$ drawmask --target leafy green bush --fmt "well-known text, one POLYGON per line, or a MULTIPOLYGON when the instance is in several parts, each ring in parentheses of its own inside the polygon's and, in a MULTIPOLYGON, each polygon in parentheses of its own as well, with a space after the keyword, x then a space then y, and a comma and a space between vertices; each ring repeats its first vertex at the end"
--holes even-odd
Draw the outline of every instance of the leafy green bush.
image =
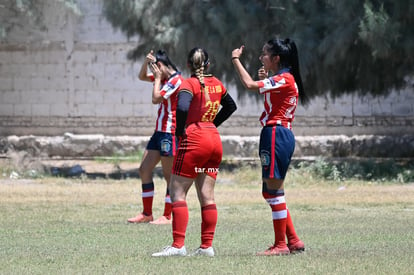
POLYGON ((292 164, 293 169, 298 169, 315 177, 319 177, 328 180, 339 181, 347 179, 352 179, 374 181, 388 181, 404 183, 413 182, 414 180, 414 162, 411 160, 376 159, 350 159, 346 158, 342 159, 336 159, 318 158, 312 161, 304 160, 296 161, 292 164))

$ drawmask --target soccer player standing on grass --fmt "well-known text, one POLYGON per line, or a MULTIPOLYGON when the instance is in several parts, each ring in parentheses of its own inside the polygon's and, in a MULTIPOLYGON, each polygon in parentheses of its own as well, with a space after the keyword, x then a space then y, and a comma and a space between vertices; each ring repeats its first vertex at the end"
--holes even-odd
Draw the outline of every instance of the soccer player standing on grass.
POLYGON ((201 245, 192 255, 214 256, 215 252, 212 246, 217 220, 217 210, 214 198, 214 187, 219 165, 222 158, 222 144, 217 127, 229 117, 237 108, 232 98, 227 92, 221 81, 211 75, 204 74, 209 65, 208 53, 203 49, 194 47, 189 53, 187 63, 191 71, 191 77, 183 82, 179 90, 177 108, 177 122, 176 135, 180 137, 178 151, 175 156, 170 184, 170 192, 172 201, 173 223, 172 221, 173 244, 158 252, 151 255, 155 257, 166 256, 185 256, 187 252, 184 244, 189 215, 186 200, 187 193, 194 181, 196 188, 201 209, 201 245), (219 112, 220 104, 222 107, 219 112))
POLYGON ((171 224, 171 202, 168 188, 174 156, 177 145, 175 134, 176 107, 177 91, 183 80, 180 73, 164 51, 159 50, 154 57, 152 50, 148 53, 139 73, 140 80, 153 82, 152 103, 159 105, 155 131, 150 140, 144 153, 142 161, 139 170, 142 183, 142 193, 143 211, 135 217, 128 219, 128 222, 133 223, 171 224), (154 193, 154 185, 152 176, 153 170, 159 161, 161 161, 164 177, 167 183, 164 212, 157 220, 153 221, 152 209, 154 193), (152 74, 147 74, 147 67, 151 70, 152 74))
POLYGON ((294 151, 295 143, 295 138, 291 130, 298 99, 303 103, 307 102, 299 70, 298 54, 295 43, 289 39, 282 40, 278 39, 273 39, 265 43, 259 58, 263 65, 258 72, 260 80, 254 81, 242 64, 240 60, 244 47, 237 48, 232 51, 232 61, 243 85, 248 89, 264 95, 264 110, 260 118, 260 122, 263 126, 260 137, 259 154, 262 166, 262 179, 263 183, 262 194, 272 210, 272 215, 275 241, 273 246, 262 252, 257 253, 257 255, 284 255, 304 251, 304 244, 296 234, 285 200, 284 189, 284 179, 294 151))

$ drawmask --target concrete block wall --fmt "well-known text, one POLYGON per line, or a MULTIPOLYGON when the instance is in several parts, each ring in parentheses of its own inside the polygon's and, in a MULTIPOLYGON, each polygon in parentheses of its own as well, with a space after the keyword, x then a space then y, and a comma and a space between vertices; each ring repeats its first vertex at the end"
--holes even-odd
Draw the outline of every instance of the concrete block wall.
MULTIPOLYGON (((11 135, 60 135, 66 132, 78 134, 133 135, 150 135, 154 129, 157 106, 151 103, 151 92, 152 84, 140 81, 136 78, 140 68, 140 62, 132 63, 126 59, 126 53, 136 45, 138 38, 134 36, 128 40, 122 33, 115 29, 101 16, 102 0, 78 1, 83 15, 80 19, 64 10, 56 2, 42 0, 47 31, 34 30, 30 24, 22 28, 16 27, 0 45, 0 136, 11 135)), ((348 95, 333 99, 328 95, 314 99, 307 108, 299 106, 296 115, 294 130, 296 135, 367 134, 414 134, 414 101, 413 82, 405 88, 399 91, 392 91, 386 96, 379 97, 348 95)), ((238 110, 231 119, 224 123, 220 130, 223 134, 234 135, 257 135, 260 130, 258 118, 262 110, 262 100, 247 97, 238 99, 238 110)), ((228 89, 234 98, 238 98, 238 92, 229 84, 228 89)))
POLYGON ((81 45, 75 46, 73 54, 66 58, 64 49, 56 43, 42 48, 29 48, 8 50, 0 47, 3 54, 7 53, 12 56, 8 64, 2 59, 0 69, 0 100, 0 116, 11 116, 65 116, 69 115, 80 116, 114 116, 143 115, 142 110, 146 109, 150 114, 156 110, 156 106, 151 106, 151 84, 142 82, 137 79, 138 65, 126 61, 125 54, 131 46, 130 44, 110 44, 103 48, 92 45, 81 45), (59 111, 54 105, 62 107, 59 111))

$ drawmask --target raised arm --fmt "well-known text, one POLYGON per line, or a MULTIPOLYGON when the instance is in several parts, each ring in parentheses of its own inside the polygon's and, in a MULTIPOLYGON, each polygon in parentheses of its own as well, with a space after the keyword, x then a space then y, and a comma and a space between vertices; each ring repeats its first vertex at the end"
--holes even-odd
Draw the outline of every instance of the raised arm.
POLYGON ((154 78, 154 82, 152 94, 152 103, 155 104, 161 103, 163 100, 163 98, 161 94, 162 85, 161 82, 162 73, 158 67, 155 63, 151 62, 149 65, 151 71, 152 71, 154 78))
POLYGON ((234 67, 237 72, 244 87, 248 89, 248 90, 257 91, 259 88, 258 84, 254 81, 250 75, 244 67, 240 60, 240 58, 243 52, 244 46, 239 47, 241 48, 237 48, 232 51, 232 62, 234 66, 234 67))
POLYGON ((153 56, 153 52, 151 49, 150 53, 148 53, 141 67, 138 77, 140 80, 145 81, 152 82, 151 76, 152 75, 147 73, 148 64, 152 63, 156 61, 155 57, 153 56))

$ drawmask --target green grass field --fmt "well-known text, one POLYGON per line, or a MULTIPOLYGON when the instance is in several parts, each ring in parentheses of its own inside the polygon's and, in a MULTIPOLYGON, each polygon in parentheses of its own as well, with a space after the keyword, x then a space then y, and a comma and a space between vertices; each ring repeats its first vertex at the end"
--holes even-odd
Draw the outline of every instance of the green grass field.
MULTIPOLYGON (((141 210, 139 180, 100 180, 47 178, 11 180, 0 179, 0 274, 414 274, 414 185, 382 182, 317 180, 297 173, 290 173, 286 182, 286 198, 298 234, 306 244, 306 250, 303 254, 275 257, 257 257, 254 253, 266 249, 273 241, 273 236, 270 209, 261 196, 261 187, 257 170, 221 172, 216 188, 216 196, 219 218, 214 245, 217 256, 213 258, 151 258, 151 254, 172 243, 171 226, 158 226, 147 224, 127 224, 126 219, 135 215, 141 210)), ((188 250, 198 248, 200 239, 200 210, 193 187, 188 198, 190 217, 187 233, 186 246, 188 250)), ((156 217, 162 214, 165 182, 155 177, 156 193, 153 212, 156 217)))

